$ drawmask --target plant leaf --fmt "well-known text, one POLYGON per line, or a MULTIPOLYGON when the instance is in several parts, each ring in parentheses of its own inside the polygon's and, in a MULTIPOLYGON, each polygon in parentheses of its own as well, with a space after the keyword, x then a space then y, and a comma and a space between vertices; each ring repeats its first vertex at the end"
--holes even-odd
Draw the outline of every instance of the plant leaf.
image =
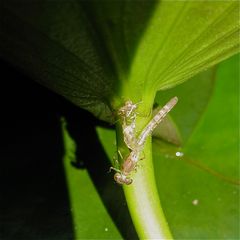
POLYGON ((145 31, 138 46, 131 68, 131 72, 129 78, 133 85, 141 85, 147 95, 150 87, 153 91, 170 88, 188 79, 192 76, 210 67, 224 59, 239 51, 239 19, 238 17, 239 1, 213 1, 209 2, 201 1, 162 1, 157 4, 145 31))
MULTIPOLYGON (((214 87, 216 75, 216 68, 212 68, 207 70, 190 79, 190 80, 171 89, 158 92, 154 101, 161 106, 162 106, 170 99, 174 96, 177 96, 179 100, 177 105, 174 110, 170 112, 171 117, 175 124, 175 126, 171 131, 171 135, 176 136, 180 135, 182 137, 174 137, 182 140, 177 142, 184 144, 191 135, 195 128, 198 122, 201 118, 206 108, 212 93, 214 87)), ((158 133, 161 130, 163 132, 167 131, 164 129, 157 129, 158 133)), ((157 136, 154 131, 154 137, 162 137, 158 134, 157 136)), ((160 127, 162 128, 160 123, 160 127)))
POLYGON ((238 117, 239 105, 238 99, 239 93, 238 72, 239 60, 239 56, 235 56, 219 66, 216 83, 213 95, 203 116, 197 127, 185 146, 181 149, 161 143, 158 140, 154 145, 154 151, 156 179, 159 189, 160 198, 173 233, 175 238, 186 239, 206 238, 215 239, 238 239, 239 235, 238 218, 239 220, 239 207, 238 203, 240 179, 239 178, 239 161, 238 157, 239 147, 238 129, 239 115, 238 117))
POLYGON ((109 107, 109 99, 112 94, 113 82, 114 76, 111 70, 111 64, 98 37, 94 32, 88 18, 85 15, 83 7, 76 1, 38 1, 31 2, 23 0, 21 1, 8 1, 2 4, 1 22, 0 29, 0 56, 11 62, 25 71, 41 84, 60 94, 79 106, 90 111, 100 118, 109 120, 111 113, 109 107))
POLYGON ((64 160, 64 164, 71 206, 71 208, 74 225, 75 239, 83 239, 90 238, 94 239, 98 238, 109 239, 120 239, 121 236, 105 207, 93 183, 87 170, 85 169, 78 169, 74 168, 71 164, 72 161, 76 160, 76 147, 75 143, 69 134, 66 128, 66 124, 67 123, 63 122, 63 135, 65 151, 64 160))
POLYGON ((40 83, 65 97, 77 105, 93 113, 100 118, 109 121, 111 117, 111 108, 117 108, 120 99, 130 98, 135 101, 145 97, 147 103, 149 97, 152 102, 157 90, 169 88, 174 86, 237 52, 239 45, 238 1, 214 1, 210 2, 200 1, 90 1, 32 1, 20 0, 18 1, 4 1, 2 5, 0 33, 0 56, 24 70, 40 83))

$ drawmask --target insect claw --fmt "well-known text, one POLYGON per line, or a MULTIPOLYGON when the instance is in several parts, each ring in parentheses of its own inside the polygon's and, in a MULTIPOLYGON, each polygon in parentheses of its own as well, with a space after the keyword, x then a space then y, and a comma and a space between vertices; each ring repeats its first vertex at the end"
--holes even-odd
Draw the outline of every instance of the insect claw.
POLYGON ((110 172, 115 169, 113 167, 112 168, 111 166, 108 171, 108 173, 112 173, 110 172))

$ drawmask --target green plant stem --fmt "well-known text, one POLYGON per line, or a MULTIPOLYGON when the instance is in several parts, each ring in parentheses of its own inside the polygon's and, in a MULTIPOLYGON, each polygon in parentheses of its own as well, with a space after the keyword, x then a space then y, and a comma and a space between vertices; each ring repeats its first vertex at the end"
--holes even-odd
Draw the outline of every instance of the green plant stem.
MULTIPOLYGON (((155 182, 154 171, 152 161, 152 143, 150 137, 146 142, 143 153, 144 160, 140 161, 137 172, 133 174, 133 184, 126 186, 124 186, 124 190, 129 210, 134 224, 137 232, 140 239, 173 239, 163 212, 158 194, 157 188, 155 182)), ((124 147, 124 143, 122 139, 121 127, 119 123, 117 129, 118 147, 122 150, 124 147)), ((142 120, 140 125, 144 125, 144 123, 148 121, 145 117, 145 120, 142 120)))

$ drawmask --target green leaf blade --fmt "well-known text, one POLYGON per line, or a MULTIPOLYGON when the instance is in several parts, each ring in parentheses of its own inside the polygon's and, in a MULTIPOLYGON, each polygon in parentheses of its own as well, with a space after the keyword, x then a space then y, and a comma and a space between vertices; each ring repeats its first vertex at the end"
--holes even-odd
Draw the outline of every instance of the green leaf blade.
POLYGON ((173 88, 166 90, 159 91, 156 96, 155 102, 161 106, 163 106, 168 100, 174 96, 178 96, 179 100, 176 107, 170 113, 171 116, 177 127, 182 139, 182 144, 184 145, 191 135, 205 110, 212 95, 213 90, 215 85, 216 75, 216 68, 212 68, 203 72, 192 78, 188 81, 173 88))
POLYGON ((238 136, 239 118, 238 114, 239 108, 239 103, 238 99, 239 93, 238 68, 239 64, 239 56, 237 55, 220 65, 217 74, 216 84, 208 105, 192 134, 182 148, 178 148, 156 141, 154 145, 154 163, 155 167, 156 179, 159 189, 160 198, 168 221, 175 238, 190 239, 202 238, 215 239, 239 239, 239 230, 238 221, 240 213, 239 204, 239 187, 240 183, 239 176, 239 140, 238 136), (179 156, 179 152, 184 154, 179 156))
POLYGON ((112 220, 110 215, 103 203, 91 178, 89 172, 85 169, 77 169, 70 163, 75 160, 81 156, 76 156, 76 144, 69 134, 66 128, 66 124, 65 119, 62 123, 63 142, 65 150, 65 154, 63 159, 63 163, 65 171, 68 188, 70 204, 71 204, 71 209, 74 226, 75 239, 95 239, 99 238, 106 239, 123 239, 117 228, 112 220))
POLYGON ((143 35, 139 44, 131 69, 130 80, 133 86, 138 84, 142 86, 145 95, 148 95, 155 91, 172 87, 185 81, 200 72, 214 65, 239 51, 239 20, 238 16, 239 2, 233 1, 216 1, 207 3, 202 1, 194 2, 173 2, 163 1, 157 5, 149 23, 149 27, 143 35))
POLYGON ((83 7, 75 1, 67 2, 50 2, 52 1, 28 3, 27 6, 23 0, 17 4, 11 1, 4 3, 3 8, 4 12, 0 28, 0 56, 20 68, 38 82, 63 96, 75 104, 90 111, 98 117, 109 121, 111 115, 110 106, 110 100, 113 94, 113 82, 116 78, 110 66, 108 58, 104 49, 99 42, 100 41, 92 29, 88 18, 85 16, 83 7))

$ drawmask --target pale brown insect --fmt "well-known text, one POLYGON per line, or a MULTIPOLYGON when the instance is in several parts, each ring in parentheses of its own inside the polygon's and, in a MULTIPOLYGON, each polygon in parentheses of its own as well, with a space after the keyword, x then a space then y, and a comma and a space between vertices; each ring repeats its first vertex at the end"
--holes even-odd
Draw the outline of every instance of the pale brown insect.
POLYGON ((118 111, 118 115, 119 115, 125 118, 129 118, 131 115, 136 110, 137 106, 137 104, 132 104, 134 103, 130 100, 129 100, 125 102, 124 106, 121 107, 118 111))
POLYGON ((141 153, 144 147, 145 142, 147 138, 151 135, 153 131, 164 118, 172 108, 177 104, 178 98, 174 97, 154 116, 140 134, 138 138, 135 137, 135 126, 136 114, 135 109, 136 111, 137 106, 130 101, 127 101, 124 106, 120 108, 119 113, 123 118, 123 122, 122 126, 123 128, 124 140, 127 146, 131 151, 127 158, 124 161, 120 169, 116 169, 112 167, 110 168, 116 171, 114 178, 117 183, 129 185, 134 181, 128 176, 135 170, 141 153))
POLYGON ((128 185, 132 183, 133 179, 128 176, 133 172, 131 171, 136 170, 136 166, 139 159, 139 151, 133 150, 126 159, 123 163, 121 167, 121 170, 113 168, 110 169, 114 169, 116 172, 114 176, 114 180, 118 183, 120 184, 124 184, 128 185))
POLYGON ((125 105, 119 109, 118 114, 121 117, 122 121, 122 127, 123 131, 124 141, 128 148, 132 150, 135 147, 136 143, 136 138, 135 134, 136 122, 135 124, 136 118, 137 113, 136 115, 137 104, 133 104, 133 102, 129 100, 127 101, 126 101, 125 105))
POLYGON ((142 144, 143 146, 148 136, 150 136, 154 130, 164 118, 172 109, 176 104, 178 102, 178 98, 176 97, 173 98, 163 106, 163 108, 154 116, 143 130, 139 136, 137 140, 137 145, 141 146, 142 144))

